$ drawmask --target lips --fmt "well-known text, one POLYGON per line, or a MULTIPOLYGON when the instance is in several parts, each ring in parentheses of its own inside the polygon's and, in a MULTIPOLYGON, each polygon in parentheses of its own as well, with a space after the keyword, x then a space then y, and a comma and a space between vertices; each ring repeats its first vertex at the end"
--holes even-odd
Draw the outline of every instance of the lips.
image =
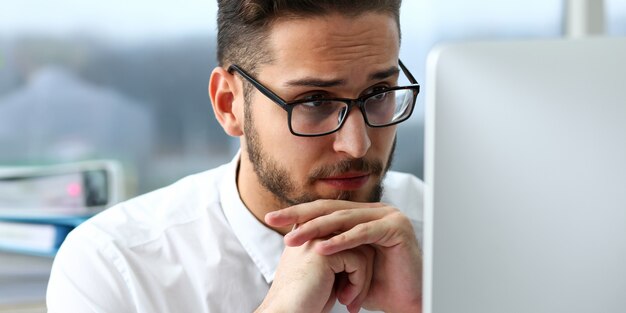
POLYGON ((339 190, 355 190, 360 188, 364 186, 368 181, 370 177, 370 173, 347 173, 339 175, 320 179, 318 180, 323 183, 331 186, 339 190))

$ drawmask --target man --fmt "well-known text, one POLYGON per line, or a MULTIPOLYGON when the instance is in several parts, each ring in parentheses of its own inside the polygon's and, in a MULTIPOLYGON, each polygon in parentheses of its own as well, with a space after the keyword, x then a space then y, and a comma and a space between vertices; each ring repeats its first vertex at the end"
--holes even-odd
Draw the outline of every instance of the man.
POLYGON ((49 312, 252 312, 356 312, 361 308, 391 312, 421 312, 421 256, 416 235, 422 228, 417 220, 422 207, 421 183, 414 176, 387 171, 393 154, 397 124, 410 116, 419 88, 398 58, 400 36, 398 20, 400 1, 315 1, 223 0, 219 2, 218 25, 218 56, 220 64, 211 75, 209 91, 215 115, 228 135, 240 137, 241 151, 230 164, 186 178, 175 184, 110 208, 77 228, 65 241, 55 261, 47 297, 49 312), (399 75, 408 75, 414 85, 397 87, 399 75))

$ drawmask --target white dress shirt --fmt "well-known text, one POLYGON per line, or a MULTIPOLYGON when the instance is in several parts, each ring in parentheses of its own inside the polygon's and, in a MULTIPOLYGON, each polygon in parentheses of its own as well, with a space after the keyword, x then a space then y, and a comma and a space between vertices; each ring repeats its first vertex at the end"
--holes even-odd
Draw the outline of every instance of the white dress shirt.
MULTIPOLYGON (((122 203, 108 209, 87 221, 70 233, 55 258, 47 293, 47 306, 50 313, 88 312, 117 313, 133 312, 142 313, 179 312, 192 313, 215 312, 252 312, 260 305, 270 287, 284 247, 283 237, 260 222, 251 214, 240 199, 236 184, 236 175, 239 155, 231 162, 209 171, 189 176, 169 186, 122 203)), ((410 217, 421 243, 421 220, 423 206, 422 183, 415 176, 390 171, 385 178, 383 202, 394 205, 410 217)), ((337 302, 332 312, 347 312, 346 308, 337 302)))

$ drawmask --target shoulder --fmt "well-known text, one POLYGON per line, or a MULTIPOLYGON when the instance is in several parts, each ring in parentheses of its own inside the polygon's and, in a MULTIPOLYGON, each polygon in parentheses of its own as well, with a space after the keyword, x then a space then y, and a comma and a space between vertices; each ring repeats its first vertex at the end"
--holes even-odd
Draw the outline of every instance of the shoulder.
POLYGON ((413 218, 418 212, 421 220, 421 214, 423 209, 424 191, 424 183, 418 178, 411 174, 392 171, 389 171, 386 176, 383 182, 383 202, 388 202, 399 207, 402 211, 411 210, 416 214, 409 214, 413 218))
POLYGON ((385 177, 383 181, 384 186, 386 190, 400 191, 401 190, 411 191, 423 193, 423 182, 418 178, 412 174, 393 171, 389 171, 385 177))
POLYGON ((146 290, 145 285, 158 285, 169 276, 167 260, 175 260, 174 265, 179 267, 184 258, 194 253, 204 257, 203 253, 215 246, 205 241, 195 240, 195 236, 206 235, 212 231, 217 233, 225 222, 219 219, 222 212, 220 204, 219 188, 224 176, 231 172, 223 167, 186 177, 171 185, 121 203, 104 211, 83 223, 68 235, 55 257, 48 289, 49 299, 48 304, 52 312, 78 312, 94 306, 102 307, 108 312, 129 312, 128 306, 137 305, 130 298, 132 294, 161 292, 166 287, 146 290))
POLYGON ((224 176, 228 173, 225 165, 211 170, 188 176, 168 186, 120 203, 104 211, 88 220, 75 229, 69 239, 73 237, 93 235, 95 230, 101 237, 110 241, 114 241, 123 246, 130 246, 140 245, 161 236, 164 231, 177 226, 190 223, 196 220, 201 219, 212 213, 219 214, 219 212, 212 212, 210 208, 218 206, 220 201, 219 188, 224 176))
POLYGON ((422 180, 411 174, 389 171, 386 176, 383 182, 383 195, 382 202, 387 203, 392 205, 404 213, 411 221, 415 230, 419 241, 421 242, 422 238, 423 211, 424 209, 424 185, 422 180))

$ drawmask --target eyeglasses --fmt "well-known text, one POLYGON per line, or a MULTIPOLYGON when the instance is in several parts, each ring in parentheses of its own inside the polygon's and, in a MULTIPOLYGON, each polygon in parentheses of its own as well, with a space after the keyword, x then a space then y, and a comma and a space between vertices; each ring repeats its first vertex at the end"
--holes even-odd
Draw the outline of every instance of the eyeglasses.
POLYGON ((403 73, 409 80, 411 84, 406 86, 387 87, 382 90, 367 94, 356 99, 340 98, 316 99, 304 99, 287 102, 255 79, 234 63, 229 67, 228 72, 237 72, 263 94, 282 108, 288 113, 288 125, 291 133, 297 136, 310 137, 327 135, 337 131, 342 127, 352 107, 357 106, 361 112, 367 125, 371 127, 385 127, 400 123, 408 119, 412 114, 420 87, 414 77, 403 64, 399 59, 399 65, 403 73))

